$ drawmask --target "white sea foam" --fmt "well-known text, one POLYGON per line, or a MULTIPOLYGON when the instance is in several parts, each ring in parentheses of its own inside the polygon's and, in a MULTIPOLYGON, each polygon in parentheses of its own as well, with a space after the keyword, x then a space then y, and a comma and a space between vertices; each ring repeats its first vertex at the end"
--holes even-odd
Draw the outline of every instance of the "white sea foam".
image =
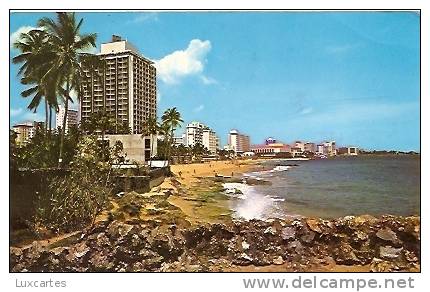
POLYGON ((242 199, 238 202, 234 202, 233 210, 235 211, 235 216, 246 220, 257 219, 265 219, 270 217, 270 211, 273 207, 274 202, 271 198, 264 195, 256 191, 256 189, 252 186, 240 183, 224 183, 223 185, 226 190, 226 194, 232 197, 236 197, 242 199), (242 194, 237 195, 235 190, 239 190, 242 194))
POLYGON ((279 165, 274 168, 271 170, 274 172, 286 171, 292 167, 290 166, 279 165))
POLYGON ((277 202, 281 202, 285 201, 285 198, 276 197, 272 196, 265 196, 271 199, 272 201, 277 202))

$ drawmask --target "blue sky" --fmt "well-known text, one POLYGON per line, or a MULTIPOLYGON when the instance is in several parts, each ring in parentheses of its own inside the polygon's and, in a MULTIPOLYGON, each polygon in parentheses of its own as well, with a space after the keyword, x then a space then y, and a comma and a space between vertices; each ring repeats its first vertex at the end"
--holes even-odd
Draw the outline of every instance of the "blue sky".
MULTIPOLYGON (((232 127, 250 135, 252 143, 260 143, 269 135, 287 143, 298 139, 311 141, 336 140, 339 145, 356 145, 368 149, 420 150, 419 130, 420 96, 419 15, 411 12, 227 12, 162 12, 154 13, 132 12, 128 13, 102 12, 96 13, 77 13, 84 18, 83 32, 97 32, 98 44, 109 41, 112 34, 117 34, 133 43, 143 55, 155 61, 157 66, 158 116, 168 107, 177 106, 186 123, 195 120, 206 123, 218 133, 224 145, 227 141, 227 133, 232 127)), ((34 116, 25 109, 29 101, 19 96, 23 88, 16 76, 17 66, 11 64, 11 124, 28 119, 45 119, 42 106, 34 116)), ((51 13, 12 13, 11 18, 11 40, 17 39, 17 34, 34 26, 41 16, 55 16, 51 13)), ((18 53, 11 48, 12 56, 18 53)))

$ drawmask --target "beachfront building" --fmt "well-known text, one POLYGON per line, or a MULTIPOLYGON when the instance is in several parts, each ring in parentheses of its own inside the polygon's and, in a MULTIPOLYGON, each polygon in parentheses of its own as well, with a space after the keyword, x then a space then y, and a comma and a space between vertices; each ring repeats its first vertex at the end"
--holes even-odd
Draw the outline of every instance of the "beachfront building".
POLYGON ((254 145, 251 146, 251 151, 256 154, 262 156, 274 156, 282 154, 290 153, 291 149, 290 145, 279 142, 278 143, 276 139, 270 137, 266 139, 264 144, 260 144, 254 145))
POLYGON ((307 152, 316 153, 317 151, 317 147, 315 143, 310 142, 306 142, 304 145, 304 151, 307 152))
MULTIPOLYGON (((184 145, 185 145, 184 140, 185 142, 185 134, 180 135, 182 136, 177 136, 173 137, 173 143, 175 146, 184 145)), ((163 135, 162 140, 164 137, 163 135)))
POLYGON ((237 130, 236 129, 232 129, 229 133, 228 137, 228 141, 229 149, 234 151, 235 154, 242 154, 242 153, 250 151, 250 138, 248 135, 242 134, 237 130))
MULTIPOLYGON (((68 109, 67 112, 65 130, 66 133, 68 133, 69 128, 73 126, 78 126, 79 122, 79 118, 78 111, 73 109, 68 109)), ((58 128, 62 128, 64 117, 66 114, 65 108, 61 106, 60 106, 58 111, 56 115, 56 127, 58 128)))
POLYGON ((190 148, 194 146, 194 145, 198 143, 202 145, 207 149, 214 155, 219 147, 219 139, 216 134, 214 130, 202 123, 194 121, 190 123, 186 126, 185 139, 184 144, 190 148))
POLYGON ((324 145, 322 144, 318 144, 316 147, 316 153, 322 155, 324 154, 324 145))
POLYGON ((305 151, 305 143, 301 141, 295 141, 294 144, 294 146, 292 147, 296 148, 300 148, 302 152, 305 151))
POLYGON ((19 123, 12 126, 12 130, 16 133, 16 139, 15 141, 18 146, 22 146, 29 142, 34 136, 38 127, 43 128, 45 123, 41 122, 33 121, 34 122, 29 121, 27 122, 19 123))
POLYGON ((358 147, 353 146, 350 146, 346 147, 341 147, 337 150, 337 154, 340 155, 349 155, 353 156, 358 155, 358 147))
POLYGON ((188 147, 193 147, 195 144, 200 143, 198 144, 203 144, 203 130, 205 127, 205 125, 199 122, 193 121, 186 126, 185 137, 185 145, 188 147))
POLYGON ((112 116, 120 123, 128 125, 134 135, 143 133, 145 123, 148 119, 156 117, 156 69, 153 62, 140 54, 139 52, 132 44, 118 36, 113 36, 111 42, 101 44, 101 49, 99 55, 105 62, 105 68, 100 70, 97 74, 91 74, 87 69, 85 70, 86 76, 83 86, 83 94, 80 106, 82 122, 90 117, 92 113, 103 110, 112 116))
POLYGON ((208 127, 207 127, 203 129, 203 146, 208 149, 210 153, 215 154, 219 148, 219 139, 215 131, 208 127))
POLYGON ((302 148, 298 147, 291 147, 291 153, 293 157, 299 157, 303 155, 303 151, 302 148))
POLYGON ((335 141, 327 141, 323 143, 323 154, 328 156, 332 156, 336 155, 336 145, 335 141))

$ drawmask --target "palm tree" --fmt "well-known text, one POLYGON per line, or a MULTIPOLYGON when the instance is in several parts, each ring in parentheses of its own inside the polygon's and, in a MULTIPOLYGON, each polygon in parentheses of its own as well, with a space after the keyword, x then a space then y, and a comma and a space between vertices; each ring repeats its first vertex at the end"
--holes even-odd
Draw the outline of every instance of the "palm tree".
POLYGON ((154 144, 153 141, 153 135, 157 135, 160 129, 160 126, 157 121, 155 117, 150 117, 147 121, 144 126, 142 137, 142 138, 145 136, 150 136, 151 143, 150 146, 150 158, 149 165, 151 168, 152 163, 153 149, 154 144))
POLYGON ((163 135, 162 147, 159 145, 162 143, 156 145, 160 150, 160 154, 162 149, 163 154, 163 157, 166 161, 168 153, 168 143, 170 131, 170 126, 166 123, 168 122, 163 122, 158 126, 160 126, 159 131, 160 134, 163 135))
MULTIPOLYGON (((83 51, 91 47, 96 47, 96 34, 80 34, 80 29, 84 19, 80 19, 77 23, 74 13, 58 12, 56 20, 46 17, 43 18, 38 21, 38 26, 48 34, 50 47, 54 55, 49 61, 49 68, 42 80, 48 80, 55 76, 55 84, 60 87, 60 92, 63 99, 65 112, 68 112, 69 101, 73 101, 69 95, 74 89, 79 99, 81 94, 85 74, 84 67, 85 62, 92 58, 90 54, 83 53, 83 51)), ((67 113, 62 122, 60 142, 59 159, 59 166, 62 166, 64 146, 64 142, 65 130, 67 118, 67 113)))
POLYGON ((35 112, 36 112, 43 98, 45 102, 45 133, 48 129, 48 121, 52 116, 52 107, 57 107, 57 103, 56 98, 52 98, 55 94, 48 94, 48 90, 54 90, 56 89, 51 87, 52 79, 43 78, 47 71, 50 65, 46 61, 52 58, 53 54, 49 46, 48 37, 47 33, 41 30, 34 29, 26 33, 21 34, 19 40, 12 45, 21 52, 11 60, 15 64, 22 64, 18 71, 18 75, 22 75, 21 83, 25 85, 30 85, 31 87, 21 92, 21 96, 26 98, 32 95, 32 99, 27 108, 35 112))
POLYGON ((114 117, 103 110, 96 112, 91 115, 88 120, 81 124, 82 129, 86 132, 92 134, 99 133, 101 134, 102 152, 102 156, 104 160, 105 154, 105 137, 106 133, 114 133, 116 127, 116 121, 114 117))
POLYGON ((173 139, 173 134, 176 129, 183 121, 179 112, 178 112, 176 107, 172 107, 174 108, 169 108, 163 113, 162 118, 161 118, 163 122, 169 130, 169 136, 167 140, 168 142, 168 153, 167 158, 170 162, 171 147, 172 149, 173 139))

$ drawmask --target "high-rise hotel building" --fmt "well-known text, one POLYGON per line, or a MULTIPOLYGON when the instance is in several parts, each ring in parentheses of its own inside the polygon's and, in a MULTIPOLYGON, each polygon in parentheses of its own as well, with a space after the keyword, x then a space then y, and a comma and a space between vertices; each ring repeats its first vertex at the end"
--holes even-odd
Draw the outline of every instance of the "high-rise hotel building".
POLYGON ((84 89, 83 96, 81 100, 81 121, 88 119, 92 113, 102 110, 116 118, 117 122, 128 124, 133 134, 141 134, 144 128, 145 122, 151 117, 156 118, 156 69, 152 61, 143 57, 133 45, 125 40, 118 36, 112 36, 112 42, 101 44, 101 50, 98 55, 105 61, 105 68, 96 74, 90 74, 89 70, 86 70, 86 78, 84 84, 84 89))

